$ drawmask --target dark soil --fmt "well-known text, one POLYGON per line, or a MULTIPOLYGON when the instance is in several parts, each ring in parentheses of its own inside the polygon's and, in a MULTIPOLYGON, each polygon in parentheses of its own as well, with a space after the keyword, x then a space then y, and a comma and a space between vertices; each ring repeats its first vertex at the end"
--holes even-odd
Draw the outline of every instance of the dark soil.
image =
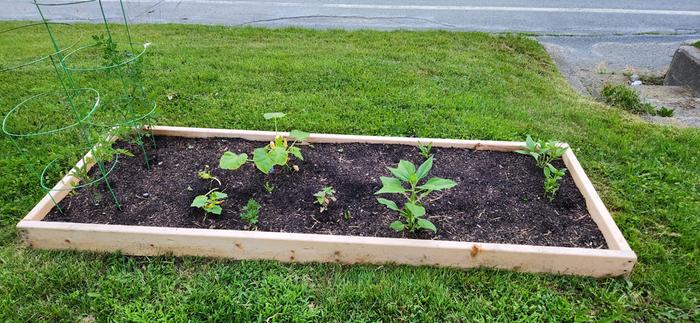
MULTIPOLYGON (((427 218, 437 226, 438 232, 396 233, 388 225, 399 217, 396 213, 377 203, 374 193, 381 187, 379 176, 389 176, 386 167, 396 165, 401 158, 418 164, 423 161, 415 147, 396 145, 352 144, 317 144, 313 147, 303 146, 304 161, 293 160, 300 170, 286 169, 277 174, 263 175, 251 162, 235 172, 218 169, 218 160, 224 151, 249 152, 265 143, 223 138, 199 139, 168 137, 156 137, 157 149, 149 148, 152 165, 150 170, 145 167, 143 156, 136 147, 129 147, 135 157, 122 157, 109 179, 124 209, 118 211, 104 184, 92 189, 84 189, 60 202, 64 210, 63 215, 55 210, 46 217, 46 221, 243 230, 252 229, 238 216, 249 198, 254 198, 262 205, 257 230, 266 231, 448 240, 572 247, 607 248, 604 238, 587 212, 584 200, 569 174, 563 179, 556 199, 551 203, 544 197, 542 172, 530 157, 518 154, 434 147, 435 160, 433 169, 429 175, 452 179, 459 183, 455 188, 434 195, 426 202, 427 218), (205 215, 202 210, 190 207, 193 198, 219 186, 217 182, 201 180, 195 174, 210 164, 212 173, 222 181, 221 190, 230 196, 223 204, 224 212, 220 215, 205 215), (328 184, 336 188, 338 201, 322 214, 312 195, 328 184), (267 193, 262 184, 267 181, 276 188, 272 193, 267 193)), ((403 204, 400 196, 393 194, 382 196, 403 204)), ((128 147, 127 143, 119 142, 119 146, 128 147)))

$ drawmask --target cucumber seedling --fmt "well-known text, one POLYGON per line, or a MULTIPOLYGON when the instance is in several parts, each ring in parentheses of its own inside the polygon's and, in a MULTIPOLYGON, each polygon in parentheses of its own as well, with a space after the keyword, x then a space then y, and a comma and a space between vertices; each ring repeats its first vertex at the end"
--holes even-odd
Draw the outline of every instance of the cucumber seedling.
POLYGON ((197 172, 197 175, 200 179, 205 180, 216 181, 221 186, 221 182, 217 177, 213 176, 208 165, 205 165, 204 169, 197 172))
POLYGON ((383 187, 374 194, 400 194, 404 196, 406 201, 401 209, 395 202, 387 199, 381 198, 377 199, 379 203, 394 211, 398 212, 402 219, 392 222, 389 227, 398 232, 405 230, 413 232, 419 229, 424 229, 436 232, 437 230, 434 224, 430 221, 424 218, 426 211, 421 201, 432 192, 450 189, 458 184, 453 180, 436 177, 430 178, 421 185, 418 185, 420 181, 427 176, 433 165, 433 157, 431 156, 416 169, 414 164, 405 160, 400 160, 396 168, 387 168, 394 177, 380 177, 383 187), (405 182, 409 187, 404 187, 405 182))
POLYGON ((210 213, 218 215, 222 213, 223 209, 221 205, 228 195, 215 189, 213 189, 203 195, 196 196, 190 206, 202 209, 206 213, 210 213))
POLYGON ((264 119, 275 121, 275 139, 265 146, 255 149, 252 154, 253 156, 252 160, 248 160, 248 155, 244 153, 237 154, 227 151, 221 156, 219 167, 223 169, 234 170, 239 168, 248 161, 253 162, 258 170, 266 174, 274 172, 275 166, 282 166, 289 167, 290 155, 300 160, 304 159, 300 148, 295 145, 304 141, 309 137, 309 133, 298 130, 292 130, 288 136, 295 140, 290 144, 287 138, 277 133, 277 119, 284 117, 286 114, 279 112, 273 113, 264 113, 264 119))
POLYGON ((335 194, 336 192, 332 186, 326 186, 320 191, 313 194, 315 198, 314 203, 319 204, 321 213, 328 209, 331 203, 337 201, 335 194))

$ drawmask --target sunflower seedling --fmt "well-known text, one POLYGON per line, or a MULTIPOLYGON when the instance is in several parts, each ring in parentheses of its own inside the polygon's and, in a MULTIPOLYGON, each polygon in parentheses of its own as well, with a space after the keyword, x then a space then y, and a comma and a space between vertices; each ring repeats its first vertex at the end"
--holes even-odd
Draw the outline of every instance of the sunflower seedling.
POLYGON ((543 171, 545 178, 544 183, 544 187, 545 193, 551 203, 554 199, 556 194, 560 187, 560 181, 566 173, 566 168, 558 169, 551 164, 547 164, 543 171))
POLYGON ((242 209, 243 213, 240 214, 241 219, 242 219, 252 226, 256 226, 258 222, 258 217, 261 206, 254 198, 250 198, 247 203, 242 209))
POLYGON ((538 167, 545 169, 549 163, 560 158, 565 153, 567 148, 561 146, 555 141, 542 142, 533 140, 529 134, 526 139, 526 146, 522 147, 523 149, 514 151, 517 153, 528 155, 534 158, 538 167))
POLYGON ((396 168, 387 168, 394 177, 380 177, 383 187, 374 194, 401 194, 407 199, 402 208, 399 208, 395 202, 384 198, 377 198, 378 202, 386 207, 399 213, 402 218, 390 224, 391 228, 398 232, 405 230, 413 232, 419 229, 424 229, 436 232, 437 230, 434 224, 430 221, 424 218, 426 211, 421 201, 432 192, 450 189, 458 184, 453 180, 436 177, 430 178, 421 185, 418 185, 420 181, 427 176, 433 165, 433 157, 431 156, 416 169, 414 164, 405 160, 401 160, 396 168), (404 187, 404 183, 408 184, 409 188, 404 187))
POLYGON ((314 203, 319 204, 321 213, 328 209, 331 203, 337 201, 337 198, 335 196, 336 191, 334 190, 332 186, 326 186, 320 191, 312 195, 316 198, 315 199, 314 203))
POLYGON ((426 145, 420 142, 418 144, 419 154, 425 159, 431 158, 430 157, 434 154, 431 154, 431 152, 433 144, 434 143, 430 142, 426 145))
POLYGON ((228 197, 227 193, 220 192, 214 189, 203 195, 196 196, 190 206, 202 209, 206 213, 210 213, 218 215, 222 214, 223 208, 219 205, 224 202, 222 201, 228 197))

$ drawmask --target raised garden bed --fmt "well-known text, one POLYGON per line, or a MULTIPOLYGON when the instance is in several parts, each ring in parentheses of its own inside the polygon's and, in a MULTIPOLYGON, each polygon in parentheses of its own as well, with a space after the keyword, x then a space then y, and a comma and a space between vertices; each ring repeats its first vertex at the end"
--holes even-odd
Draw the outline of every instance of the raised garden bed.
POLYGON ((132 255, 186 255, 303 262, 384 263, 445 266, 462 268, 489 267, 520 271, 602 276, 628 275, 637 259, 620 232, 570 149, 562 157, 562 165, 568 169, 555 200, 551 203, 543 195, 541 171, 534 167, 534 159, 511 152, 522 147, 522 142, 512 142, 311 134, 307 141, 315 147, 304 147, 304 161, 298 161, 299 170, 266 176, 249 164, 234 172, 215 168, 223 151, 248 151, 274 138, 275 132, 169 127, 153 127, 157 146, 148 156, 153 156, 152 169, 146 169, 138 157, 121 159, 110 180, 123 205, 122 211, 108 201, 97 203, 86 190, 67 197, 70 186, 78 179, 67 175, 50 195, 64 208, 63 214, 56 211, 48 194, 18 225, 25 241, 34 248, 116 251, 132 255), (435 161, 430 175, 454 179, 458 186, 435 195, 427 207, 427 218, 435 224, 438 231, 396 232, 388 227, 398 215, 378 204, 374 194, 382 185, 378 177, 387 175, 387 168, 404 158, 420 165, 421 159, 415 147, 420 143, 433 142, 435 161), (202 210, 190 207, 193 198, 210 190, 213 182, 198 179, 196 173, 207 164, 212 165, 212 174, 222 180, 221 190, 228 194, 221 215, 204 214, 202 210), (262 205, 256 232, 240 219, 241 208, 252 196, 262 205), (323 213, 313 202, 313 194, 328 184, 337 190, 337 200, 323 213), (264 182, 275 188, 271 193, 264 190, 264 182))

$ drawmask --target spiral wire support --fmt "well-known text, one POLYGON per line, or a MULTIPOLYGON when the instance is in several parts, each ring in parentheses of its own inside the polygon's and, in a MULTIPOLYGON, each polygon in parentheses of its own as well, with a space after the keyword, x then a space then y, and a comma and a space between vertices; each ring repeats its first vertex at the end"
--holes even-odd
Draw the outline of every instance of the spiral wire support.
POLYGON ((0 37, 27 28, 43 26, 50 42, 51 53, 9 64, 0 64, 0 73, 16 73, 22 69, 41 63, 50 63, 55 76, 58 91, 29 95, 8 111, 2 121, 2 131, 10 140, 30 172, 39 176, 39 185, 51 198, 58 211, 63 212, 51 193, 58 190, 71 190, 104 184, 117 207, 122 207, 109 179, 119 160, 119 154, 112 150, 104 151, 112 145, 114 138, 132 136, 143 155, 146 168, 151 168, 143 137, 150 137, 150 144, 155 147, 155 140, 149 131, 157 106, 154 100, 150 99, 141 81, 142 69, 142 59, 150 43, 137 44, 133 41, 123 0, 118 1, 122 20, 119 24, 109 23, 102 0, 50 1, 33 0, 41 22, 18 26, 0 32, 0 37), (73 132, 78 149, 90 151, 80 158, 78 165, 70 169, 68 174, 82 181, 80 185, 74 184, 68 189, 48 186, 46 182, 52 169, 58 167, 58 158, 54 158, 40 170, 36 168, 22 142, 28 139, 31 146, 33 140, 39 140, 42 144, 57 139, 51 136, 67 135, 71 137, 73 132), (62 47, 57 38, 57 28, 77 28, 70 24, 51 21, 46 17, 45 10, 51 6, 98 5, 103 33, 92 37, 92 42, 81 46, 82 35, 62 47), (31 105, 46 101, 59 108, 59 112, 74 120, 66 124, 55 126, 40 122, 29 122, 36 125, 36 129, 27 131, 12 130, 13 118, 24 112, 32 116, 31 105), (121 96, 112 103, 113 111, 107 111, 101 93, 89 81, 95 82, 96 77, 106 77, 116 83, 121 96), (103 63, 86 66, 75 63, 83 52, 100 51, 103 63), (120 44, 114 37, 114 25, 119 25, 125 30, 126 40, 120 44), (97 166, 97 173, 91 179, 86 170, 92 164, 97 166), (108 117, 97 118, 101 111, 108 117), (85 97, 91 98, 91 102, 85 103, 85 97), (81 78, 79 74, 91 74, 81 78))

